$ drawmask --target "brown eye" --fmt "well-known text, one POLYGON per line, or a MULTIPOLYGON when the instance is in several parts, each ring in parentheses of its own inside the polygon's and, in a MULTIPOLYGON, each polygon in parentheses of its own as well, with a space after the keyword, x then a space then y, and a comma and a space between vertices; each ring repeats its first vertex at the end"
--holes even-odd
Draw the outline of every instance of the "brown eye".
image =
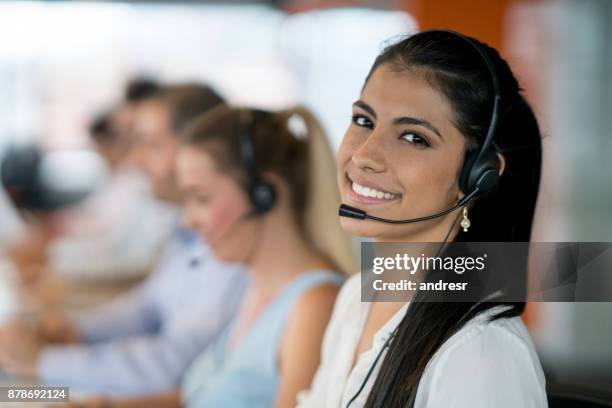
POLYGON ((373 124, 366 116, 356 114, 352 116, 352 122, 356 125, 360 127, 370 128, 369 129, 373 128, 373 124))
POLYGON ((428 141, 422 136, 416 133, 412 132, 406 132, 401 135, 400 138, 401 139, 418 146, 423 147, 430 147, 430 145, 428 141))

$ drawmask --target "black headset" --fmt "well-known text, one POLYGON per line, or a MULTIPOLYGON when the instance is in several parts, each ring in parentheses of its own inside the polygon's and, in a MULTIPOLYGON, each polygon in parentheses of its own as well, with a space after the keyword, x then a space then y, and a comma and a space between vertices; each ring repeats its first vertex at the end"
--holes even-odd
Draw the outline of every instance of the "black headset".
POLYGON ((480 149, 477 149, 467 154, 459 179, 459 186, 466 196, 473 194, 472 198, 485 194, 493 190, 499 184, 499 158, 496 150, 493 145, 493 141, 497 125, 499 115, 501 96, 501 92, 498 77, 493 63, 481 45, 463 34, 449 30, 434 30, 444 32, 466 40, 477 51, 486 65, 490 75, 494 94, 494 99, 489 126, 484 142, 480 149))
POLYGON ((256 110, 251 111, 244 110, 240 116, 239 147, 239 154, 246 171, 247 177, 247 194, 252 207, 252 215, 261 215, 271 210, 274 206, 276 202, 276 190, 272 184, 263 180, 256 168, 255 148, 253 142, 252 135, 256 118, 266 113, 265 112, 256 110))

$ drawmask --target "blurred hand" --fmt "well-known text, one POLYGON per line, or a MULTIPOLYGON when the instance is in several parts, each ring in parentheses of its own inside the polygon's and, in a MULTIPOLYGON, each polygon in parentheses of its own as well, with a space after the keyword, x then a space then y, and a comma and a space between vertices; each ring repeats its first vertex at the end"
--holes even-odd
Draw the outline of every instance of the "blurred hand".
POLYGON ((49 232, 47 228, 36 225, 31 225, 28 229, 24 237, 10 248, 8 252, 9 257, 18 270, 22 283, 27 285, 37 280, 44 272, 47 256, 47 250, 52 239, 53 235, 49 232))
POLYGON ((8 372, 14 376, 35 379, 38 375, 38 361, 43 345, 37 335, 35 330, 20 322, 15 321, 0 328, 0 365, 8 372))
POLYGON ((65 313, 56 310, 45 312, 39 319, 37 327, 37 334, 40 340, 46 343, 65 344, 73 344, 82 342, 78 331, 75 326, 65 313))
POLYGON ((45 270, 43 274, 35 281, 27 285, 21 285, 21 302, 25 310, 34 311, 40 314, 49 309, 57 309, 64 305, 66 301, 66 283, 51 271, 45 270))

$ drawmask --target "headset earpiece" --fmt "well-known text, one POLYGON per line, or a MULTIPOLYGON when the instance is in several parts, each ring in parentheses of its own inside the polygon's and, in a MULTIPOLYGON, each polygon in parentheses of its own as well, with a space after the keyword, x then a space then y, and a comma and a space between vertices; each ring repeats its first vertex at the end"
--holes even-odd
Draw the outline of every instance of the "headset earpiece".
POLYGON ((497 185, 499 181, 499 158, 494 150, 489 148, 485 151, 480 151, 476 150, 468 153, 459 179, 459 185, 462 192, 467 195, 474 191, 477 191, 473 198, 483 195, 493 190, 497 185))
MULTIPOLYGON (((263 180, 258 174, 256 167, 255 152, 251 134, 254 122, 254 115, 251 113, 246 121, 241 115, 240 150, 240 155, 246 171, 248 179, 247 192, 252 208, 252 213, 256 215, 261 215, 271 210, 274 206, 276 202, 276 190, 272 184, 263 180)), ((254 114, 261 114, 258 110, 254 114)))
POLYGON ((264 181, 257 177, 254 177, 249 188, 249 196, 253 211, 257 215, 259 215, 267 212, 274 207, 276 200, 276 191, 273 185, 264 181))

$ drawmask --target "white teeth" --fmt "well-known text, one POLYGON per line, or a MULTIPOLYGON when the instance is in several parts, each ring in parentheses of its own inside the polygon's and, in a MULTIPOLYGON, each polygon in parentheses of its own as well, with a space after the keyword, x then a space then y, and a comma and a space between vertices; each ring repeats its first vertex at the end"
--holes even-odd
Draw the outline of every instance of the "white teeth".
POLYGON ((379 191, 368 187, 363 186, 353 182, 352 187, 353 191, 359 195, 367 197, 390 200, 397 197, 396 195, 388 192, 379 191))

